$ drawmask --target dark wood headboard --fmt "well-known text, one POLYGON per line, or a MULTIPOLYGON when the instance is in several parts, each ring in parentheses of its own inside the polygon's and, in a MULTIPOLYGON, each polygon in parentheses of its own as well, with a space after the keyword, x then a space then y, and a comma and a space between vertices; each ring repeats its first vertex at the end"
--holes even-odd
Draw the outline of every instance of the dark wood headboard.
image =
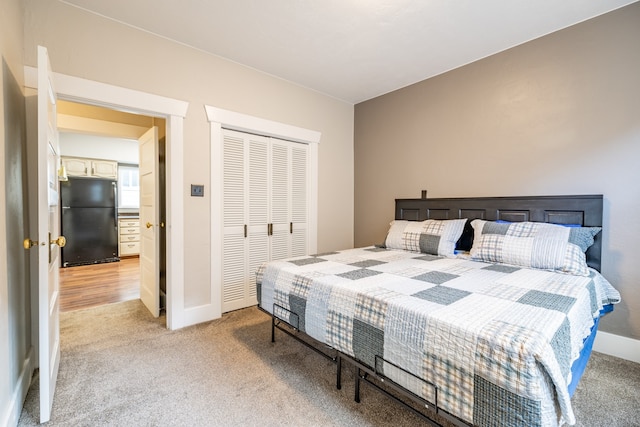
MULTIPOLYGON (((603 195, 571 195, 569 196, 545 196, 499 197, 450 198, 396 199, 395 219, 400 219, 421 221, 428 219, 457 219, 462 218, 491 220, 502 220, 514 222, 529 221, 562 224, 579 224, 583 226, 595 226, 602 227, 603 217, 603 195)), ((588 250, 586 254, 588 266, 600 271, 601 265, 602 231, 595 236, 595 242, 588 250)), ((472 238, 472 228, 467 224, 462 240, 472 238)))

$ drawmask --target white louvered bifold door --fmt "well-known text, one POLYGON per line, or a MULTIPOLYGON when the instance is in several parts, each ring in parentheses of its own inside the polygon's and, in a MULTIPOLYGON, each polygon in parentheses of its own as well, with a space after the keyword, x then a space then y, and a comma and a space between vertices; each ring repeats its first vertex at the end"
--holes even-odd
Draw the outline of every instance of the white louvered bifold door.
POLYGON ((245 234, 245 195, 247 183, 245 169, 245 143, 243 135, 230 132, 223 132, 223 218, 222 303, 222 312, 233 310, 235 306, 244 304, 247 273, 245 234))
POLYGON ((223 133, 223 254, 222 313, 257 304, 255 276, 257 268, 266 261, 306 255, 308 242, 307 229, 308 217, 308 147, 303 144, 233 131, 224 129, 223 133))
POLYGON ((299 143, 291 143, 291 184, 290 189, 291 211, 291 252, 290 256, 294 257, 308 255, 308 187, 309 183, 308 170, 308 145, 299 143))
POLYGON ((290 142, 272 138, 271 141, 271 160, 270 177, 271 191, 270 204, 271 240, 271 260, 283 259, 290 257, 290 188, 290 142))
POLYGON ((247 204, 248 208, 247 214, 248 220, 248 272, 245 307, 257 304, 256 289, 256 271, 259 266, 270 259, 269 244, 269 217, 268 213, 269 201, 269 138, 255 135, 247 135, 249 150, 248 169, 249 183, 247 204))

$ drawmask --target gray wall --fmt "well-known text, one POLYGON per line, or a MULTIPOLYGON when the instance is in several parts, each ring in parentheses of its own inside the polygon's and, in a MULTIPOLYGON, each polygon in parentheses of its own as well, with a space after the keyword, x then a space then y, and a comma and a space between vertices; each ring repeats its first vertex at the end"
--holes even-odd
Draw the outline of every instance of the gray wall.
POLYGON ((26 183, 26 127, 25 98, 23 93, 22 46, 22 9, 20 0, 3 1, 0 16, 0 161, 2 168, 0 175, 0 425, 16 425, 34 366, 34 357, 31 332, 31 298, 29 278, 29 253, 22 248, 22 241, 28 234, 26 183))
POLYGON ((601 323, 601 330, 640 340, 640 271, 638 267, 636 245, 640 230, 640 2, 394 92, 356 105, 355 110, 355 208, 354 240, 356 246, 382 242, 393 214, 394 198, 420 197, 420 189, 427 189, 429 197, 583 194, 603 194, 605 199, 603 247, 603 273, 622 294, 623 302, 601 323))

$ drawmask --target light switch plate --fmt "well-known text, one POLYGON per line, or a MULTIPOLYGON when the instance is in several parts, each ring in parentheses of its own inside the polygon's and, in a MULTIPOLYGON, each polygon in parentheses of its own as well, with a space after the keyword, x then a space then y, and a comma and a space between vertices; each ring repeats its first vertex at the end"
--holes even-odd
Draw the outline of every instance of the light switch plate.
POLYGON ((194 197, 203 197, 204 195, 204 185, 201 185, 191 184, 191 196, 194 197))

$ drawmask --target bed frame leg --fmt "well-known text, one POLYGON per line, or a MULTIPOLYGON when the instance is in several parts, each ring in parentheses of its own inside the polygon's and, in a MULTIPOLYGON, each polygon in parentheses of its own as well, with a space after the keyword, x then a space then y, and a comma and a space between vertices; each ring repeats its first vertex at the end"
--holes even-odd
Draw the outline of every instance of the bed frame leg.
POLYGON ((337 366, 336 389, 337 388, 339 391, 341 388, 341 374, 342 364, 342 360, 341 356, 338 355, 336 358, 337 366))
POLYGON ((274 343, 275 341, 275 316, 272 316, 271 329, 271 342, 274 343))
POLYGON ((355 390, 355 394, 354 398, 355 402, 360 403, 360 379, 361 381, 360 372, 360 368, 356 368, 355 390))

